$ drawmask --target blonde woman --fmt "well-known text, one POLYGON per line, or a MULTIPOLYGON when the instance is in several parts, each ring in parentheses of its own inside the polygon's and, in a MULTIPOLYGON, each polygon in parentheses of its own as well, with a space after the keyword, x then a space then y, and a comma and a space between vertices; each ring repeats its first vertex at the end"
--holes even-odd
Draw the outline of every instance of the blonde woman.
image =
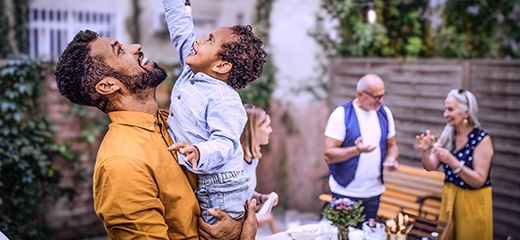
POLYGON ((471 92, 461 89, 453 89, 448 94, 445 100, 445 107, 444 116, 448 121, 438 141, 430 147, 433 137, 429 130, 420 135, 416 136, 421 150, 422 162, 425 169, 429 171, 436 170, 441 164, 444 168, 445 176, 439 220, 444 221, 450 220, 454 222, 454 229, 450 239, 493 239, 492 192, 490 177, 491 160, 494 152, 491 139, 485 130, 481 128, 478 118, 478 107, 476 98, 471 92))
MULTIPOLYGON (((257 184, 256 169, 262 156, 260 145, 267 145, 269 142, 269 136, 272 131, 270 116, 261 108, 252 104, 243 104, 248 118, 240 139, 244 155, 244 170, 250 177, 250 183, 248 193, 248 197, 251 199, 256 199, 258 203, 264 203, 269 198, 269 194, 258 193, 255 189, 257 184)), ((263 217, 261 214, 256 214, 260 225, 272 218, 272 214, 263 217)), ((278 199, 276 198, 273 203, 273 206, 277 205, 278 199)))

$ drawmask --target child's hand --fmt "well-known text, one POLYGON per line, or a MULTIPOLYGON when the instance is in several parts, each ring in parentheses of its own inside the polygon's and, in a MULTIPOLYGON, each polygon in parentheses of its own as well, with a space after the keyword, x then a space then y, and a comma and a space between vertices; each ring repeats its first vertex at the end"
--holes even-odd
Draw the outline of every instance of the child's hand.
POLYGON ((167 148, 168 151, 177 151, 184 155, 185 155, 184 161, 186 162, 190 162, 192 164, 192 168, 195 172, 197 165, 200 155, 199 151, 197 147, 187 143, 183 142, 179 142, 167 148))

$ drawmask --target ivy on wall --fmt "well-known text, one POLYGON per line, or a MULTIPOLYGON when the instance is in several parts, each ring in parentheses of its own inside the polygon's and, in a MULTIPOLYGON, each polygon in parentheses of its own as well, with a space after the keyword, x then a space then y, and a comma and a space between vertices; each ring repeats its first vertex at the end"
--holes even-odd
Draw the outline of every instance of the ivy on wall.
POLYGON ((26 58, 11 60, 7 65, 0 67, 0 120, 0 194, 0 230, 11 239, 52 239, 51 231, 43 216, 48 202, 63 195, 64 191, 59 187, 60 173, 52 162, 52 155, 67 152, 66 146, 54 143, 52 139, 53 134, 49 121, 43 114, 38 100, 41 95, 42 84, 45 80, 40 74, 43 70, 40 63, 26 58))

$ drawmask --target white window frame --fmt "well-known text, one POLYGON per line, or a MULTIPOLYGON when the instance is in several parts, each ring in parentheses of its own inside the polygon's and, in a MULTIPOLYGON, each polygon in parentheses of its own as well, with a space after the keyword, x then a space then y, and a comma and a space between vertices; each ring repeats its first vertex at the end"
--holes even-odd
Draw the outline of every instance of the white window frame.
POLYGON ((117 12, 112 10, 98 10, 70 9, 50 7, 30 6, 29 15, 29 53, 32 58, 37 58, 43 61, 57 61, 59 57, 67 45, 80 30, 89 29, 96 32, 101 36, 118 39, 119 34, 118 29, 119 17, 117 12))

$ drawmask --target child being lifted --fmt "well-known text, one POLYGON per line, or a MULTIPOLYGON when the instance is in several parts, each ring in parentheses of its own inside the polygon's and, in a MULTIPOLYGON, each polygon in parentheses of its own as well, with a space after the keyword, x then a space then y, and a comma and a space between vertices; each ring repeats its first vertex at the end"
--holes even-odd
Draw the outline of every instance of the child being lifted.
POLYGON ((244 214, 249 177, 243 172, 243 153, 240 142, 240 137, 247 119, 240 97, 235 89, 241 89, 258 78, 263 72, 266 55, 261 39, 253 34, 251 26, 219 27, 204 38, 195 38, 192 19, 181 0, 163 0, 166 19, 171 39, 178 53, 183 71, 175 84, 171 94, 170 114, 167 121, 172 131, 170 134, 175 143, 167 149, 177 152, 179 163, 197 174, 198 184, 195 191, 202 211, 202 217, 207 223, 214 224, 217 218, 208 213, 208 209, 213 208, 221 209, 235 219, 240 219, 244 214))

